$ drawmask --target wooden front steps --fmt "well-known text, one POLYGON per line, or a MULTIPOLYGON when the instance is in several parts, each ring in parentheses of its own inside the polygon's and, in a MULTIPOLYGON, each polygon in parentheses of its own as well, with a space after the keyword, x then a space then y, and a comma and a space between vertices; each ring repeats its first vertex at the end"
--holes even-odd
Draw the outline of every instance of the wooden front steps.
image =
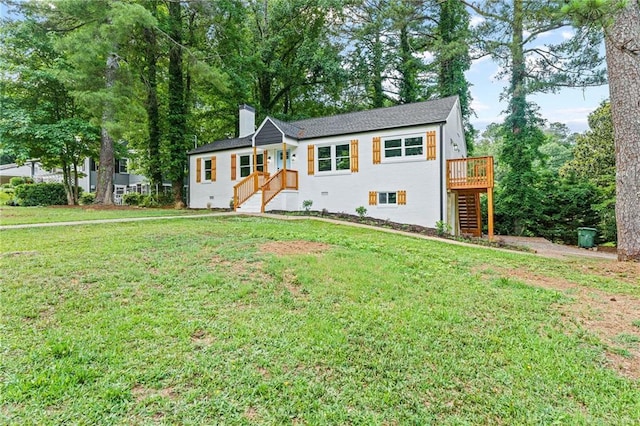
POLYGON ((295 170, 282 169, 273 175, 257 171, 244 178, 241 182, 234 186, 234 196, 233 200, 234 210, 237 211, 246 202, 255 198, 256 193, 260 195, 260 212, 264 212, 266 205, 282 191, 286 189, 298 190, 298 172, 295 170))

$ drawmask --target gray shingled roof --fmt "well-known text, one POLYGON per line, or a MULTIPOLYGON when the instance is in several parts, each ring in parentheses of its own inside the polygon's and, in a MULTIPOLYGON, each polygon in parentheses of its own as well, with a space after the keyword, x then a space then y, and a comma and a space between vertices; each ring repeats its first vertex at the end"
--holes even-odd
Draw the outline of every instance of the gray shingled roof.
MULTIPOLYGON (((388 129, 445 122, 457 100, 457 95, 446 98, 396 106, 349 113, 326 117, 306 119, 287 123, 276 119, 270 118, 287 136, 299 140, 388 129)), ((204 145, 189 152, 191 154, 224 150, 251 146, 252 134, 247 137, 223 140, 204 145)))
POLYGON ((308 139, 329 136, 365 132, 386 129, 412 126, 445 122, 457 100, 457 96, 440 99, 377 109, 356 112, 326 117, 301 120, 289 123, 296 128, 302 129, 302 133, 295 135, 287 135, 299 139, 308 139))
POLYGON ((206 144, 188 152, 189 155, 209 152, 220 151, 225 150, 252 146, 252 134, 242 138, 225 139, 206 144))
POLYGON ((297 122, 288 123, 271 117, 269 117, 272 122, 287 136, 296 139, 301 139, 304 133, 304 129, 294 124, 297 122))

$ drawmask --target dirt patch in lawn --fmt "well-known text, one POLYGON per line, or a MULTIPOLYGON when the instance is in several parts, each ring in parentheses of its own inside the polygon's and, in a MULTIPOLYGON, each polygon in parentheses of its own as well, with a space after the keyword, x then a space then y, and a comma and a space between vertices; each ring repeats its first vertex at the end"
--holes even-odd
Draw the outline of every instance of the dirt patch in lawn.
POLYGON ((636 262, 632 262, 602 261, 585 263, 581 261, 572 261, 572 267, 576 270, 581 270, 590 274, 594 274, 613 279, 634 285, 640 286, 640 263, 636 262))
MULTIPOLYGON (((530 285, 563 292, 568 296, 576 300, 572 303, 564 304, 559 306, 560 311, 570 320, 575 320, 579 327, 583 328, 596 335, 604 343, 608 361, 621 375, 640 380, 640 328, 637 324, 640 319, 640 299, 634 296, 610 293, 595 289, 585 287, 564 279, 548 277, 519 269, 496 269, 492 266, 492 270, 486 269, 477 271, 487 278, 493 278, 497 275, 512 278, 530 285)), ((598 268, 597 272, 591 270, 588 272, 608 276, 613 273, 617 277, 621 275, 637 282, 637 275, 626 275, 637 273, 637 264, 608 264, 604 267, 594 266, 585 266, 586 269, 598 268)))
POLYGON ((263 244, 258 250, 262 253, 270 253, 282 256, 300 254, 320 254, 330 249, 330 245, 323 243, 298 240, 299 241, 275 241, 263 244))
POLYGON ((147 388, 141 385, 136 385, 131 391, 134 398, 138 402, 154 397, 159 397, 171 399, 176 399, 177 395, 174 388, 170 387, 161 389, 155 389, 147 388))
POLYGON ((196 330, 191 336, 192 343, 197 347, 206 347, 210 346, 214 343, 215 339, 209 334, 203 330, 196 330))

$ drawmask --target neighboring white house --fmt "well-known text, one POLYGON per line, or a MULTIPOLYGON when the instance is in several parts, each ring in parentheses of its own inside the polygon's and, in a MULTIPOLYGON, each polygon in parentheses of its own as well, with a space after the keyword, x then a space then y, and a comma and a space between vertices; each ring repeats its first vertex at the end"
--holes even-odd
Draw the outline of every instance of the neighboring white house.
POLYGON ((275 210, 298 211, 306 199, 312 201, 312 209, 355 214, 358 207, 363 206, 367 209, 367 216, 401 223, 435 227, 438 221, 447 222, 453 229, 479 233, 479 222, 471 227, 459 220, 459 205, 465 212, 465 216, 479 216, 478 203, 471 209, 467 202, 477 202, 479 193, 487 190, 488 184, 470 186, 468 180, 469 168, 478 184, 477 174, 487 179, 488 161, 486 157, 471 165, 464 159, 467 154, 459 102, 456 97, 291 122, 284 122, 267 116, 255 132, 255 110, 245 105, 240 107, 240 134, 238 138, 218 141, 197 148, 189 152, 189 208, 217 208, 233 206, 240 212, 255 212, 275 210), (456 179, 462 186, 458 188, 451 184, 456 179), (463 195, 456 191, 465 188, 463 195))
POLYGON ((20 165, 13 163, 0 165, 0 184, 9 183, 11 178, 15 177, 19 177, 26 178, 24 177, 34 178, 35 175, 40 172, 40 163, 33 161, 29 161, 22 165, 20 165))
POLYGON ((15 163, 0 165, 0 184, 9 183, 11 178, 15 177, 30 178, 36 183, 47 182, 62 182, 62 172, 52 169, 54 170, 45 169, 38 159, 31 159, 26 161, 21 165, 15 164, 15 163))

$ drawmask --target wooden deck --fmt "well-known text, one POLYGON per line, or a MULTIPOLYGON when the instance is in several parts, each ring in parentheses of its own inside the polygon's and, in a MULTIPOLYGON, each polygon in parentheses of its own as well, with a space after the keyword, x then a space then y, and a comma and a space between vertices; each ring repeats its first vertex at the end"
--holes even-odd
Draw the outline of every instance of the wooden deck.
POLYGON ((494 184, 494 178, 493 157, 488 156, 484 157, 480 157, 466 158, 447 160, 447 188, 451 190, 457 190, 484 189, 493 188, 494 184))
POLYGON ((466 158, 447 160, 446 173, 448 190, 457 193, 458 219, 461 232, 477 236, 481 236, 482 224, 480 210, 479 194, 486 191, 488 199, 488 232, 489 240, 493 238, 493 198, 494 176, 493 156, 466 158))

